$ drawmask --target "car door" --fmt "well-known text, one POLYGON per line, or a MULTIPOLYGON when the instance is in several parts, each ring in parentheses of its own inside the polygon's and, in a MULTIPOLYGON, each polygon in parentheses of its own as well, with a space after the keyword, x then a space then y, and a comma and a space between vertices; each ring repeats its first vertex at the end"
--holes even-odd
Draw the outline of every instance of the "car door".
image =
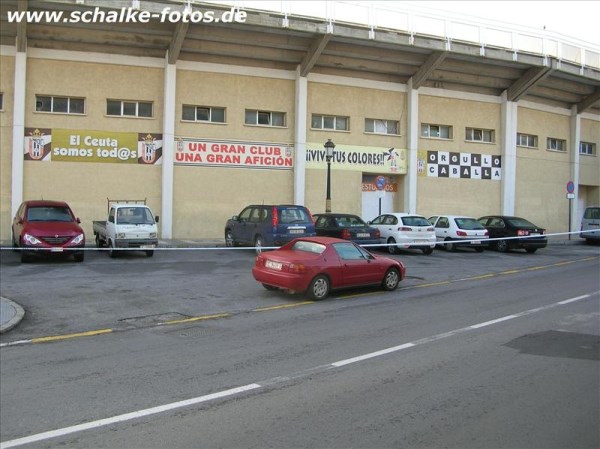
POLYGON ((504 220, 500 217, 489 217, 486 224, 481 223, 488 229, 490 239, 491 238, 497 238, 506 237, 508 233, 504 220))
POLYGON ((239 213, 237 220, 233 220, 232 227, 232 233, 235 241, 239 243, 246 244, 250 243, 251 237, 251 229, 249 226, 250 216, 253 208, 252 206, 248 206, 239 213))
POLYGON ((342 281, 344 286, 359 285, 369 284, 378 282, 381 278, 380 268, 378 264, 374 262, 373 256, 353 243, 350 242, 346 243, 335 243, 333 245, 340 260, 342 268, 342 281))
POLYGON ((450 230, 450 223, 449 218, 444 216, 440 216, 437 221, 435 225, 435 232, 437 241, 443 241, 448 237, 452 238, 450 230))
POLYGON ((380 242, 384 244, 387 240, 390 231, 386 231, 386 227, 383 223, 386 216, 387 215, 380 215, 370 222, 368 224, 379 231, 380 233, 380 242))

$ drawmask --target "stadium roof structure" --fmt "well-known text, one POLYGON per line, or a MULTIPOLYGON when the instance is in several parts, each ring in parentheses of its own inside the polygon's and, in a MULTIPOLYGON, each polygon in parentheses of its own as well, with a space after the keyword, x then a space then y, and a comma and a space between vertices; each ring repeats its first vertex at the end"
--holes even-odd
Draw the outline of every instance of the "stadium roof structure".
POLYGON ((272 2, 279 10, 252 9, 258 5, 263 6, 266 2, 233 2, 234 6, 246 12, 245 23, 196 23, 154 19, 147 23, 97 21, 92 23, 66 21, 17 23, 8 21, 8 11, 63 11, 65 15, 73 12, 114 11, 129 8, 164 17, 164 11, 215 11, 217 15, 232 9, 230 4, 182 0, 1 0, 0 5, 0 44, 16 47, 17 52, 33 48, 116 54, 166 59, 170 63, 189 61, 291 71, 307 76, 313 73, 404 84, 410 81, 413 88, 429 87, 461 92, 498 96, 505 94, 509 102, 522 100, 560 108, 576 109, 577 113, 600 114, 600 45, 576 42, 567 38, 549 38, 524 30, 495 29, 492 25, 481 26, 415 14, 404 14, 397 11, 367 8, 364 23, 354 22, 343 13, 368 2, 304 2, 314 4, 325 4, 326 10, 319 17, 293 8, 303 2, 272 2))

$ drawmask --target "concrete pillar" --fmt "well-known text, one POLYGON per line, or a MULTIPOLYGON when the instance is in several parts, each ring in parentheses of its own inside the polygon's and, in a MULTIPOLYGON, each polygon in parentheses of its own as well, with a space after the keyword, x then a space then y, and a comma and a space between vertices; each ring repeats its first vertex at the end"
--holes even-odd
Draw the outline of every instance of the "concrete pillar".
POLYGON ((571 204, 571 212, 570 216, 571 230, 573 232, 579 230, 580 222, 582 211, 578 211, 579 197, 580 160, 581 123, 581 116, 577 111, 577 107, 576 105, 571 108, 570 133, 570 137, 571 146, 569 150, 570 156, 570 179, 574 184, 574 199, 570 200, 571 204))
POLYGON ((26 63, 27 57, 26 52, 17 51, 15 55, 14 97, 13 131, 12 146, 11 212, 11 218, 15 215, 18 208, 23 200, 24 168, 24 140, 25 118, 26 71, 26 63))
POLYGON ((506 91, 502 94, 501 115, 501 130, 502 162, 503 172, 501 184, 501 212, 505 215, 515 215, 516 183, 516 146, 518 106, 516 102, 508 101, 506 91))
POLYGON ((407 95, 408 99, 407 104, 407 121, 408 125, 407 132, 407 139, 408 149, 407 162, 408 166, 407 173, 404 178, 404 212, 413 213, 417 213, 417 181, 418 177, 417 168, 417 160, 419 136, 419 94, 418 89, 413 89, 412 84, 412 79, 410 79, 407 86, 407 95))
POLYGON ((176 92, 176 64, 168 64, 168 51, 165 60, 163 101, 164 105, 163 116, 163 141, 162 174, 162 202, 160 222, 161 226, 161 237, 167 239, 172 238, 173 211, 173 197, 174 157, 175 145, 174 138, 175 116, 176 92))
POLYGON ((295 117, 294 146, 295 150, 294 171, 294 204, 304 205, 305 201, 306 177, 306 145, 307 123, 307 77, 300 76, 300 67, 298 67, 296 75, 295 92, 295 117))

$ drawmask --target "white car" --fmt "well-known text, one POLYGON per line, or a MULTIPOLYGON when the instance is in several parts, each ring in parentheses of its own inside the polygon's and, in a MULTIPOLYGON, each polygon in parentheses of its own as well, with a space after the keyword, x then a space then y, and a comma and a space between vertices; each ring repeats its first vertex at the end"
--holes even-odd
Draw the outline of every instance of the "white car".
POLYGON ((444 248, 449 251, 453 251, 459 246, 473 247, 477 252, 482 252, 488 243, 489 235, 488 230, 484 227, 473 217, 449 215, 433 216, 427 220, 435 227, 435 234, 438 242, 444 242, 444 248))
POLYGON ((431 254, 436 245, 436 238, 433 226, 429 223, 425 217, 416 214, 400 213, 381 214, 373 220, 369 222, 369 225, 379 230, 381 243, 387 245, 388 251, 392 254, 396 253, 397 249, 403 249, 416 248, 421 250, 425 254, 431 254))

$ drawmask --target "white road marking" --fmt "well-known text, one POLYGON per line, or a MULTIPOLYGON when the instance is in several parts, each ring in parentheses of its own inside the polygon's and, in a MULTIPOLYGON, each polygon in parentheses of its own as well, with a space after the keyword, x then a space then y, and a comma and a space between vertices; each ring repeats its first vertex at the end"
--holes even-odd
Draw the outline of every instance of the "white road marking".
POLYGON ((411 348, 431 342, 451 337, 455 335, 489 326, 509 320, 572 303, 598 295, 600 291, 590 293, 529 310, 515 314, 461 328, 366 354, 305 370, 292 376, 281 376, 264 381, 222 391, 190 399, 145 409, 77 425, 40 433, 21 438, 0 442, 0 449, 6 449, 63 436, 87 430, 157 414, 197 404, 209 402, 218 399, 232 397, 248 391, 267 388, 290 380, 344 366, 411 348))

